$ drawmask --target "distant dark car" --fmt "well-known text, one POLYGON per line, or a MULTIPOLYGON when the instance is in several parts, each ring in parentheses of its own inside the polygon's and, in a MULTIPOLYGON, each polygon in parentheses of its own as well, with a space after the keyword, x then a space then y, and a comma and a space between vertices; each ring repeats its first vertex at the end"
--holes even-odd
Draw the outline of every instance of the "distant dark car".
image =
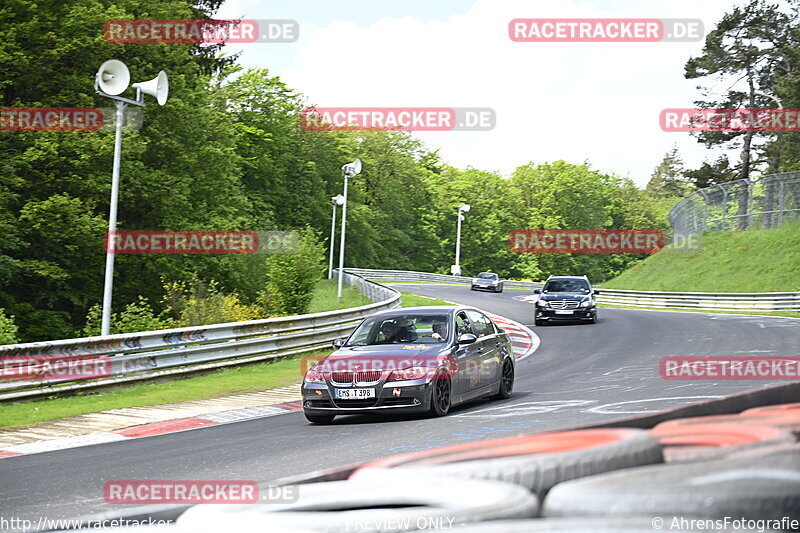
POLYGON ((437 306, 398 309, 382 312, 365 319, 349 337, 334 341, 335 352, 308 369, 302 384, 303 411, 311 423, 329 424, 336 415, 388 412, 426 412, 433 416, 443 416, 455 405, 482 397, 509 398, 514 387, 515 361, 509 336, 483 313, 473 308, 458 306, 437 306))
POLYGON ((535 312, 534 321, 536 326, 541 326, 551 322, 560 321, 584 321, 594 324, 597 319, 597 308, 594 296, 600 292, 593 290, 587 276, 550 276, 541 290, 537 289, 533 292, 541 295, 535 305, 535 312))
POLYGON ((487 289, 496 292, 503 293, 503 282, 498 275, 498 274, 490 272, 480 272, 471 282, 471 290, 487 289))

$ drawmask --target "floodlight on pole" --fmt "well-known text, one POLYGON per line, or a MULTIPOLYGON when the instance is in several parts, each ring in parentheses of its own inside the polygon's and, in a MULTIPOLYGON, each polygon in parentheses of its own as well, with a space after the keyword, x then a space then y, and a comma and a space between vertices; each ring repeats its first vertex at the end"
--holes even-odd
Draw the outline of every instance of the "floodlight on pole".
POLYGON ((332 279, 332 274, 334 254, 335 238, 336 212, 336 207, 344 204, 344 195, 337 195, 331 198, 331 202, 333 206, 333 210, 331 230, 330 240, 329 245, 330 247, 329 260, 328 279, 332 279))
POLYGON ((470 211, 470 205, 466 204, 462 204, 458 206, 457 227, 457 237, 455 255, 455 264, 451 268, 451 274, 455 276, 461 276, 460 257, 461 233, 461 228, 462 222, 465 218, 463 213, 470 211))
POLYGON ((115 138, 109 218, 102 313, 101 335, 105 336, 110 334, 110 326, 113 286, 113 277, 115 253, 114 249, 117 215, 121 158, 122 128, 124 121, 124 111, 127 105, 145 106, 142 93, 155 97, 160 106, 168 100, 168 77, 162 70, 157 77, 150 81, 132 84, 137 91, 135 101, 118 96, 126 90, 130 83, 130 74, 126 64, 114 59, 103 62, 95 76, 95 90, 99 95, 116 101, 115 127, 115 138))
POLYGON ((342 171, 344 179, 344 189, 343 193, 344 201, 342 205, 342 217, 340 241, 339 260, 339 268, 337 296, 340 301, 342 297, 344 260, 346 224, 348 178, 353 177, 361 173, 362 165, 360 159, 356 159, 354 162, 346 164, 342 167, 342 171))

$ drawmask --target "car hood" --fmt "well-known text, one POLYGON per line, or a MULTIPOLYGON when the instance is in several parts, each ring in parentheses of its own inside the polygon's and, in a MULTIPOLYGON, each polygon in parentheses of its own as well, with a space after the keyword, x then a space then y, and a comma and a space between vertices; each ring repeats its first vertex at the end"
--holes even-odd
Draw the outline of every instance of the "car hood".
POLYGON ((551 300, 576 300, 581 301, 591 296, 588 294, 571 293, 563 292, 564 293, 558 292, 560 293, 549 293, 540 295, 540 300, 546 301, 551 300))

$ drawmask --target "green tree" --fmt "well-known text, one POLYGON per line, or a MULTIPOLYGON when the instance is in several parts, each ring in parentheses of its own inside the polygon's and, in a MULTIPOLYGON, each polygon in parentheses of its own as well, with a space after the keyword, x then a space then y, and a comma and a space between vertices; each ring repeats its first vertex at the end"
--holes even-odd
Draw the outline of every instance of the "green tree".
MULTIPOLYGON (((744 7, 735 7, 725 15, 706 38, 702 54, 689 59, 685 66, 685 78, 692 79, 716 77, 717 81, 725 78, 742 79, 746 84, 746 90, 741 90, 731 87, 720 99, 706 98, 695 103, 704 108, 743 108, 774 107, 774 102, 758 93, 775 94, 777 77, 788 70, 790 60, 787 55, 793 53, 791 27, 797 27, 798 21, 782 10, 778 4, 770 4, 763 0, 751 0, 744 7)), ((729 147, 740 142, 741 150, 738 178, 745 179, 749 177, 753 163, 763 162, 752 157, 753 143, 756 133, 749 131, 732 133, 712 132, 699 134, 699 140, 710 147, 715 146, 729 147)))
MULTIPOLYGON (((140 296, 136 301, 130 303, 119 313, 113 313, 111 323, 111 334, 143 332, 163 329, 171 326, 170 322, 164 315, 158 316, 146 299, 140 296)), ((95 305, 90 308, 86 318, 86 323, 82 331, 83 336, 99 336, 101 332, 102 314, 102 306, 95 305)))
POLYGON ((684 170, 682 161, 678 153, 677 148, 674 148, 667 153, 659 164, 655 169, 646 187, 646 191, 652 196, 656 198, 673 198, 677 199, 687 195, 692 191, 691 185, 686 179, 683 174, 684 170))
POLYGON ((14 322, 14 316, 7 316, 2 308, 0 308, 0 345, 14 344, 20 341, 17 336, 18 328, 14 322))
MULTIPOLYGON (((695 103, 702 108, 753 108, 774 107, 772 100, 763 94, 774 95, 783 85, 777 81, 790 77, 796 81, 796 69, 792 73, 792 68, 797 66, 798 19, 783 11, 781 5, 768 3, 764 0, 752 0, 743 7, 735 7, 725 15, 706 38, 702 54, 689 59, 684 67, 686 79, 714 78, 717 83, 725 79, 745 80, 746 90, 739 90, 734 83, 720 99, 707 96, 695 103)), ((752 131, 737 132, 704 132, 697 136, 707 147, 741 148, 740 161, 736 167, 736 179, 749 179, 752 169, 761 167, 771 159, 770 167, 778 168, 779 151, 775 146, 770 150, 756 144, 757 137, 765 136, 752 131)), ((747 187, 740 187, 738 195, 738 213, 741 230, 746 227, 747 220, 745 216, 749 202, 747 187)), ((720 178, 731 174, 725 173, 714 181, 719 184, 720 178)))
POLYGON ((268 270, 269 281, 267 289, 262 296, 262 301, 270 311, 287 315, 305 313, 312 298, 314 289, 317 283, 322 277, 325 266, 325 250, 320 243, 314 230, 309 227, 299 236, 297 252, 291 253, 283 253, 271 255, 266 259, 268 270))
MULTIPOLYGON (((148 0, 45 2, 10 0, 0 7, 0 28, 5 36, 0 45, 0 67, 5 75, 0 82, 0 105, 12 107, 62 106, 67 107, 109 106, 109 101, 95 95, 91 81, 98 66, 108 58, 119 58, 129 66, 133 80, 148 79, 162 69, 169 73, 171 98, 165 106, 148 105, 142 130, 124 133, 119 218, 119 229, 250 229, 250 204, 240 185, 231 125, 224 100, 210 88, 212 80, 234 59, 220 57, 220 45, 172 44, 129 45, 104 41, 103 30, 105 20, 124 18, 206 19, 211 17, 222 0, 206 0, 197 4, 183 0, 148 0), (54 65, 59 65, 59 75, 53 76, 54 65)), ((104 259, 103 238, 108 210, 114 132, 4 132, 0 133, 0 283, 0 304, 18 317, 21 339, 29 341, 75 336, 89 307, 100 300, 104 259)), ((229 284, 242 277, 237 271, 238 263, 230 258, 187 256, 118 256, 114 302, 132 302, 139 294, 157 302, 161 289, 161 277, 180 279, 195 275, 229 284)))

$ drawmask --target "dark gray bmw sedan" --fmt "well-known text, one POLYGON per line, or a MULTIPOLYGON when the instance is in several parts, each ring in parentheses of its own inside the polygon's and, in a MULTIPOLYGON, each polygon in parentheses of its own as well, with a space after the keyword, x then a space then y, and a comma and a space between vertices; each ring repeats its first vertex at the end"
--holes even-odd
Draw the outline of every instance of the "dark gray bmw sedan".
POLYGON ((384 412, 426 412, 433 416, 443 416, 455 405, 482 397, 508 398, 513 390, 515 363, 510 337, 484 313, 474 308, 458 306, 437 306, 408 308, 385 311, 364 319, 349 337, 334 341, 335 352, 318 362, 307 371, 302 384, 303 410, 308 421, 319 424, 330 423, 336 415, 384 412))

